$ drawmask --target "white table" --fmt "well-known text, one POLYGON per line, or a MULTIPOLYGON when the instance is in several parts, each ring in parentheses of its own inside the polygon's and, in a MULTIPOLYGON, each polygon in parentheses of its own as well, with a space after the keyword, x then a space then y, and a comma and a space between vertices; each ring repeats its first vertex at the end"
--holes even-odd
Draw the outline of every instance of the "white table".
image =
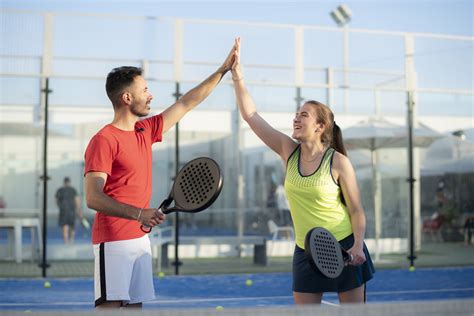
POLYGON ((38 253, 41 252, 42 246, 42 237, 41 233, 40 222, 38 218, 20 218, 9 217, 5 218, 0 218, 0 228, 12 229, 14 233, 13 236, 13 243, 10 237, 10 232, 9 235, 9 247, 11 250, 11 245, 14 244, 15 261, 18 263, 22 263, 22 228, 30 228, 31 234, 32 258, 34 258, 34 251, 36 250, 35 243, 35 238, 34 229, 36 229, 38 243, 37 247, 38 253))

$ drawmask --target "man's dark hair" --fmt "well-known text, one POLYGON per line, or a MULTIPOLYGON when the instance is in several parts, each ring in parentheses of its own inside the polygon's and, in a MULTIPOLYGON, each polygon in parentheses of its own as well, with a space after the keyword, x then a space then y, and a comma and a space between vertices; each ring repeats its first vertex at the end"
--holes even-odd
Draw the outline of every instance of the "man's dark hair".
POLYGON ((137 67, 129 66, 123 66, 112 69, 109 73, 107 77, 106 84, 106 91, 109 98, 113 104, 117 103, 120 96, 124 89, 133 83, 134 78, 142 75, 142 69, 137 67))

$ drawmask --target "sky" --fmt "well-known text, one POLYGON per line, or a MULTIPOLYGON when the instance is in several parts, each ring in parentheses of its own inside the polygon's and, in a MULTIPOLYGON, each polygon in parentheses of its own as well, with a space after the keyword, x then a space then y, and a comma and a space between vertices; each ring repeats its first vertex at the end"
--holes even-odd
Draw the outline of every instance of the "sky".
MULTIPOLYGON (((347 27, 361 29, 473 36, 474 0, 347 0, 343 2, 324 0, 293 1, 273 0, 236 1, 220 0, 196 1, 128 0, 1 0, 1 8, 42 11, 94 13, 133 16, 147 16, 192 19, 246 21, 296 25, 336 26, 329 13, 344 2, 352 12, 352 18, 347 27)), ((172 31, 165 35, 151 28, 138 26, 117 32, 126 37, 130 44, 126 50, 122 49, 118 40, 113 40, 104 45, 103 37, 96 36, 101 30, 105 34, 112 34, 122 21, 115 21, 95 19, 95 23, 73 23, 70 15, 55 19, 57 44, 53 53, 62 56, 137 58, 135 57, 173 59, 172 31), (135 35, 135 30, 142 30, 146 39, 162 36, 161 42, 147 40, 135 35), (86 41, 87 37, 96 41, 86 41)), ((184 61, 194 60, 202 62, 219 62, 226 53, 234 35, 243 35, 242 64, 271 64, 291 66, 294 62, 293 33, 283 31, 279 33, 269 29, 255 31, 237 27, 237 32, 226 26, 214 29, 210 36, 203 25, 191 24, 185 35, 184 61)), ((474 83, 473 50, 473 42, 425 40, 416 41, 416 64, 420 88, 472 89, 474 83)), ((354 42, 368 43, 351 48, 350 67, 404 71, 404 61, 403 38, 394 39, 353 34, 354 42)), ((305 43, 305 66, 322 67, 342 67, 342 41, 331 33, 326 35, 309 31, 305 43)), ((451 95, 421 95, 419 103, 431 105, 420 109, 421 113, 473 115, 473 96, 462 95, 456 98, 451 95), (453 104, 457 106, 448 108, 444 104, 453 104)), ((22 37, 27 38, 32 27, 19 31, 20 27, 5 23, 12 29, 10 41, 4 41, 5 50, 9 53, 22 37)), ((258 98, 268 105, 293 103, 293 90, 283 98, 273 92, 258 98)), ((385 109, 399 107, 400 100, 387 96, 383 101, 385 109)), ((41 42, 39 37, 29 39, 27 44, 32 48, 36 42, 36 51, 41 52, 41 42)), ((202 78, 206 74, 196 70, 196 75, 190 72, 185 75, 186 79, 202 78)), ((60 103, 64 102, 56 92, 56 100, 60 103)), ((265 73, 273 78, 277 78, 279 74, 265 73)), ((341 105, 340 96, 336 96, 336 104, 341 105)), ((311 92, 314 98, 322 98, 318 94, 311 92)), ((259 74, 250 73, 260 80, 259 74)), ((360 102, 360 108, 365 107, 364 102, 360 102)), ((82 69, 73 69, 81 74, 82 69)), ((167 100, 161 95, 158 100, 167 100)), ((74 99, 69 95, 63 99, 74 99)), ((353 111, 360 111, 353 107, 353 111)))
POLYGON ((181 18, 256 21, 263 22, 331 26, 336 25, 328 13, 344 2, 351 9, 353 14, 349 27, 360 28, 414 32, 423 32, 462 35, 473 35, 473 0, 347 0, 342 2, 326 0, 291 1, 275 0, 246 0, 234 1, 224 0, 190 1, 176 0, 172 1, 152 0, 111 0, 107 1, 83 0, 3 0, 1 5, 5 8, 27 9, 38 10, 113 13, 132 15, 146 15, 181 18))

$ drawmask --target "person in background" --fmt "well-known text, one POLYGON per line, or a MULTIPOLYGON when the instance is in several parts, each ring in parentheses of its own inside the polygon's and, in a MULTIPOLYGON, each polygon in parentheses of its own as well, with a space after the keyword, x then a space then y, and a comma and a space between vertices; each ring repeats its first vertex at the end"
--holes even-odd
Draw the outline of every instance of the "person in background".
POLYGON ((77 216, 82 220, 83 215, 82 210, 80 204, 80 200, 76 190, 71 184, 71 181, 69 177, 65 177, 63 182, 63 186, 57 190, 55 195, 56 199, 56 203, 59 209, 59 215, 58 224, 62 229, 63 239, 65 244, 70 244, 74 243, 75 231, 75 220, 77 216))
POLYGON ((1 209, 6 208, 7 205, 5 200, 2 195, 1 197, 0 195, 0 207, 1 209))
POLYGON ((0 212, 0 217, 4 217, 5 215, 3 210, 4 208, 5 209, 7 205, 5 200, 2 195, 1 197, 0 195, 0 209, 2 209, 0 212))
POLYGON ((277 209, 278 209, 280 220, 280 225, 287 225, 291 224, 291 218, 290 209, 286 195, 284 187, 282 184, 279 184, 276 189, 275 192, 277 209))

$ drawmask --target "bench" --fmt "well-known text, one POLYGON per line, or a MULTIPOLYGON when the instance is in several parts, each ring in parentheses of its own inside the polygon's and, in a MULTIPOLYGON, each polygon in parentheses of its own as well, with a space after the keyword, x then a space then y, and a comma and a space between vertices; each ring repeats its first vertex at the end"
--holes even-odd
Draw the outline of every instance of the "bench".
MULTIPOLYGON (((233 247, 240 256, 243 245, 253 245, 253 262, 254 264, 266 266, 268 262, 267 255, 267 250, 266 237, 260 236, 245 236, 241 237, 233 236, 182 236, 179 240, 179 246, 194 245, 198 249, 204 245, 211 245, 222 246, 227 245, 233 247)), ((172 227, 165 227, 157 229, 155 227, 150 235, 151 244, 153 253, 156 257, 157 268, 160 272, 162 267, 169 267, 168 246, 174 243, 174 231, 172 227)))
POLYGON ((260 265, 267 265, 267 258, 266 237, 260 236, 244 236, 240 237, 236 236, 218 236, 192 237, 186 236, 180 238, 180 245, 195 245, 198 247, 202 245, 229 245, 235 247, 236 251, 240 256, 242 245, 253 245, 253 263, 260 265))

